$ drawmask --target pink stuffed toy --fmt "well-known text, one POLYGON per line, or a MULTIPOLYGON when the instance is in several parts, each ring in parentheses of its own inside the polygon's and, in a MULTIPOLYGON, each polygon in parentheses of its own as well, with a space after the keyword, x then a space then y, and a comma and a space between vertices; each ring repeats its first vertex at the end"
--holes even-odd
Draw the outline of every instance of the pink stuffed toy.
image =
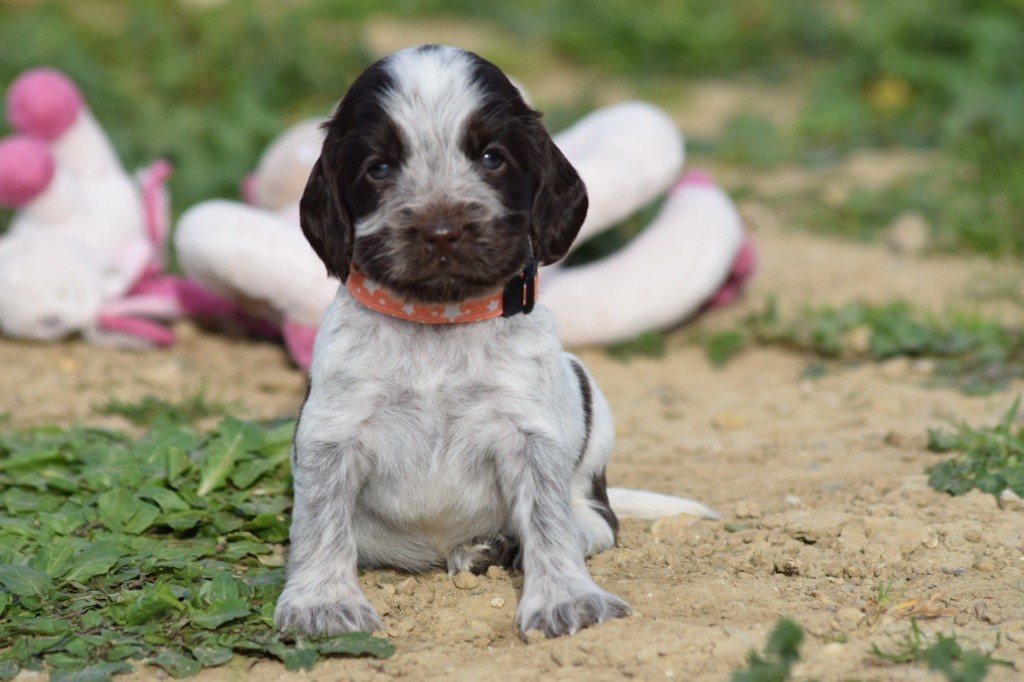
MULTIPOLYGON (((678 180, 683 161, 683 139, 677 127, 663 112, 647 103, 629 102, 597 110, 554 138, 589 188, 590 208, 576 244, 618 223, 674 186, 653 224, 621 251, 600 261, 578 267, 549 266, 541 274, 541 301, 555 313, 563 342, 572 345, 605 344, 629 339, 646 330, 671 327, 709 306, 723 305, 736 296, 754 268, 754 254, 736 211, 727 196, 704 175, 692 173, 678 180)), ((317 121, 303 121, 286 131, 270 145, 242 189, 251 206, 221 200, 202 203, 184 212, 176 228, 175 243, 184 272, 205 286, 280 327, 294 360, 306 369, 320 316, 337 290, 337 282, 329 279, 298 227, 298 204, 310 168, 318 156, 323 137, 317 121)))
POLYGON ((8 233, 0 241, 0 331, 13 337, 51 341, 79 332, 92 342, 124 346, 167 345, 174 340, 169 329, 154 321, 202 312, 219 315, 235 314, 234 306, 205 292, 200 286, 162 274, 162 258, 169 227, 168 198, 163 186, 171 171, 167 162, 157 162, 134 179, 125 172, 107 136, 91 114, 78 89, 60 71, 34 68, 16 79, 7 93, 7 116, 16 133, 0 142, 0 204, 17 210, 8 233))

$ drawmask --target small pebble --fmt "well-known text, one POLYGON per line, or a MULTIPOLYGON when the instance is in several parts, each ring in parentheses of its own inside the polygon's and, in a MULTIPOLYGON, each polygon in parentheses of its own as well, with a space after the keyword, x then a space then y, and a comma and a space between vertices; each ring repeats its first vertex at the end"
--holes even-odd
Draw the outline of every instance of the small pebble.
POLYGON ((822 648, 823 653, 829 656, 838 656, 842 654, 844 650, 842 643, 838 642, 830 642, 822 648))
POLYGON ((980 556, 975 562, 973 566, 976 569, 983 572, 991 572, 995 570, 995 565, 991 558, 984 556, 980 556))
POLYGON ((901 256, 911 256, 919 254, 928 247, 930 239, 930 227, 928 222, 921 213, 914 211, 905 211, 897 216, 889 226, 886 233, 886 243, 892 252, 901 256))
POLYGON ((734 513, 736 517, 741 519, 750 518, 758 518, 763 514, 760 506, 756 501, 748 500, 742 500, 737 502, 734 508, 734 513))
POLYGON ((505 603, 505 599, 499 596, 500 597, 494 597, 490 602, 490 606, 494 608, 499 609, 503 607, 505 603))
POLYGON ((855 327, 845 334, 843 338, 844 344, 849 351, 854 354, 865 354, 869 352, 872 333, 871 327, 865 325, 861 325, 855 327))
POLYGON ((58 368, 65 374, 72 374, 77 373, 80 369, 80 365, 72 358, 67 356, 63 356, 58 358, 56 363, 58 368))
POLYGON ((456 587, 463 590, 471 590, 475 588, 479 585, 479 579, 471 573, 467 571, 462 571, 455 575, 453 579, 453 582, 456 587))
POLYGON ((747 425, 747 420, 745 416, 741 414, 732 412, 723 412, 715 416, 712 422, 714 427, 722 431, 737 430, 742 428, 747 425))
POLYGON ((524 636, 525 640, 529 644, 546 641, 546 637, 542 631, 538 630, 531 630, 526 632, 524 636))

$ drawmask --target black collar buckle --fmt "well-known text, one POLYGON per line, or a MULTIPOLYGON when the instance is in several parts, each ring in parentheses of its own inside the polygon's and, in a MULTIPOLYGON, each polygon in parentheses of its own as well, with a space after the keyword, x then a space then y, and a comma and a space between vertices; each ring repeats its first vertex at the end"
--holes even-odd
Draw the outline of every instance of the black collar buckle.
POLYGON ((532 255, 524 270, 511 279, 504 288, 502 297, 503 307, 502 316, 507 318, 520 313, 527 314, 533 311, 536 298, 537 260, 532 255))

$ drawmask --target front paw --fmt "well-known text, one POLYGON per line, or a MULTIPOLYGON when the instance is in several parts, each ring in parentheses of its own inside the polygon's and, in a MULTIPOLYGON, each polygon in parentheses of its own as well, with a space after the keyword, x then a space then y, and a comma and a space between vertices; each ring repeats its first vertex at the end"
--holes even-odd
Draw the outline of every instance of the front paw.
POLYGON ((282 594, 275 611, 275 625, 280 631, 290 630, 312 635, 322 634, 335 635, 357 631, 372 632, 382 629, 383 625, 380 617, 362 594, 344 600, 326 603, 321 601, 294 599, 282 594))
POLYGON ((522 637, 532 630, 538 630, 548 638, 573 634, 584 628, 612 618, 618 618, 630 615, 631 609, 623 600, 592 585, 585 589, 575 590, 566 590, 564 594, 558 595, 542 594, 524 595, 518 610, 516 622, 522 637))

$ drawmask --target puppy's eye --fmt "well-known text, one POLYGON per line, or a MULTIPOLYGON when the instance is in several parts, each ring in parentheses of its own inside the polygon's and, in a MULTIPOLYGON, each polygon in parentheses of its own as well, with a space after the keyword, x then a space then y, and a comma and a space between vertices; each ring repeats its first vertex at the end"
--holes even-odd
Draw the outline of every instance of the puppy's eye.
POLYGON ((488 170, 495 170, 501 167, 505 162, 505 158, 496 152, 488 151, 483 154, 480 160, 481 165, 488 170))
POLYGON ((368 168, 367 173, 373 180, 384 180, 393 176, 393 168, 388 163, 378 163, 368 168))

